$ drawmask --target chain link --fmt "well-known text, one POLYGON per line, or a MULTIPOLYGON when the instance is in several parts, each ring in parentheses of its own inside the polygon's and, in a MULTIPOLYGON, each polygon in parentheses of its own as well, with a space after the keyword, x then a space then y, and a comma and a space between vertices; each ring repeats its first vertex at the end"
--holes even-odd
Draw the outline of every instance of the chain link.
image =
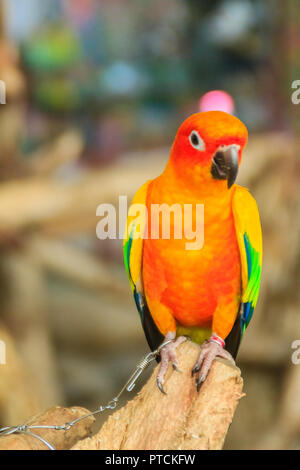
POLYGON ((104 406, 100 405, 99 408, 92 412, 86 414, 69 422, 67 422, 61 425, 34 425, 24 424, 16 426, 8 426, 0 428, 0 437, 2 436, 14 434, 26 434, 39 440, 46 445, 49 450, 56 450, 50 443, 40 436, 31 431, 33 430, 44 429, 60 431, 60 430, 67 431, 80 421, 96 415, 108 410, 115 410, 122 394, 126 391, 131 392, 134 388, 138 379, 143 372, 156 357, 160 355, 160 350, 165 346, 174 340, 169 340, 164 342, 154 351, 147 354, 137 365, 135 370, 131 375, 116 397, 111 400, 104 406))

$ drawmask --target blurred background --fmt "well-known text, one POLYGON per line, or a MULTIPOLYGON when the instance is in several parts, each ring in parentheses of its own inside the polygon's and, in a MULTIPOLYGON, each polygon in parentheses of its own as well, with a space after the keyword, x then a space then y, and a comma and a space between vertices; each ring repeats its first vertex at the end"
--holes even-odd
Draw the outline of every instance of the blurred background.
POLYGON ((7 365, 0 365, 0 425, 15 424, 52 405, 82 405, 92 409, 114 397, 140 358, 148 349, 123 266, 122 240, 97 240, 96 235, 96 207, 103 202, 117 204, 119 195, 131 197, 143 182, 161 172, 167 160, 169 149, 178 126, 190 113, 197 112, 201 95, 212 89, 224 89, 234 97, 236 114, 249 127, 249 140, 238 182, 250 188, 259 205, 264 235, 264 262, 261 294, 254 318, 244 338, 238 359, 244 379, 246 396, 241 401, 226 440, 226 449, 300 449, 300 367, 292 364, 292 341, 300 338, 299 248, 300 230, 299 186, 300 180, 299 148, 300 106, 292 103, 292 82, 300 78, 300 3, 296 0, 212 0, 206 3, 195 0, 151 0, 151 8, 146 0, 0 0, 0 79, 6 83, 6 104, 0 104, 0 338, 7 343, 7 365))

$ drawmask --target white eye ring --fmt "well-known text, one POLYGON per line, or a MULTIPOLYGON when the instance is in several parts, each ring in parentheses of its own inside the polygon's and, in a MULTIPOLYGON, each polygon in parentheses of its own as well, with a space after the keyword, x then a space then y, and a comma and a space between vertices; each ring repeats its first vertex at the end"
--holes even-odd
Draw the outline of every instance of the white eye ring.
POLYGON ((197 131, 193 130, 189 136, 189 140, 191 145, 196 149, 202 151, 204 151, 206 147, 204 142, 197 131))

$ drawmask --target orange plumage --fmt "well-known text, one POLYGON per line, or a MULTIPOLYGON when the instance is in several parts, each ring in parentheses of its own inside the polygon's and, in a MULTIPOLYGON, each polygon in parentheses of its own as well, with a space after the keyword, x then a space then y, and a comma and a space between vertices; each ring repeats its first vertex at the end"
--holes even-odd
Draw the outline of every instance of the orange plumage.
MULTIPOLYGON (((149 184, 147 196, 148 212, 151 216, 151 204, 189 204, 193 204, 193 223, 195 223, 195 203, 204 204, 204 244, 201 250, 186 250, 187 239, 176 240, 151 239, 151 235, 144 241, 143 260, 143 275, 144 289, 149 309, 156 324, 162 334, 176 330, 177 326, 190 327, 212 330, 225 339, 231 329, 236 318, 241 296, 240 256, 236 237, 231 204, 234 188, 227 189, 226 181, 214 180, 210 174, 211 157, 220 145, 236 144, 243 148, 247 138, 246 128, 239 120, 227 114, 218 112, 196 114, 190 117, 179 130, 172 149, 169 162, 163 174, 149 184), (201 159, 199 163, 199 152, 190 146, 187 137, 193 129, 198 129, 206 145, 206 151, 201 153, 201 159)), ((148 227, 150 233, 151 218, 148 227)), ((174 228, 172 223, 171 234, 174 228)))
MULTIPOLYGON (((234 116, 217 110, 193 115, 182 124, 177 133, 166 168, 160 176, 142 186, 133 200, 133 204, 146 205, 148 218, 143 217, 138 222, 129 213, 127 235, 124 244, 124 259, 136 303, 149 344, 153 350, 161 343, 162 339, 185 335, 200 343, 209 337, 209 345, 204 348, 211 364, 212 357, 216 352, 214 344, 215 338, 224 347, 235 357, 244 331, 251 319, 258 297, 262 258, 262 242, 259 215, 255 201, 246 189, 234 184, 243 151, 247 141, 247 130, 244 124, 234 116), (204 244, 196 249, 186 249, 191 242, 190 235, 195 229, 199 204, 204 206, 204 244), (163 237, 162 216, 152 215, 152 207, 169 207, 170 225, 170 237, 163 237), (176 206, 184 216, 186 204, 191 208, 191 219, 177 220, 172 210, 176 206), (140 240, 135 237, 138 229, 147 230, 147 239, 140 240), (184 235, 177 237, 179 227, 184 235)), ((209 371, 207 360, 199 373, 199 384, 209 371)), ((222 352, 219 344, 217 354, 228 359, 228 352, 222 352)), ((161 386, 166 362, 164 360, 159 380, 161 386)))

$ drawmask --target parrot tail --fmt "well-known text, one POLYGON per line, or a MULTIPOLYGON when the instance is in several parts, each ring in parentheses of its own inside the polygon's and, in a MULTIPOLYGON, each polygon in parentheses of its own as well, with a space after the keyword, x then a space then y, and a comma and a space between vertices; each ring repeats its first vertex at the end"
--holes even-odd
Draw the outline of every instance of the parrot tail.
POLYGON ((232 329, 230 333, 227 337, 225 343, 225 348, 232 356, 235 360, 237 355, 241 341, 242 337, 241 322, 241 311, 240 311, 236 319, 232 329))

